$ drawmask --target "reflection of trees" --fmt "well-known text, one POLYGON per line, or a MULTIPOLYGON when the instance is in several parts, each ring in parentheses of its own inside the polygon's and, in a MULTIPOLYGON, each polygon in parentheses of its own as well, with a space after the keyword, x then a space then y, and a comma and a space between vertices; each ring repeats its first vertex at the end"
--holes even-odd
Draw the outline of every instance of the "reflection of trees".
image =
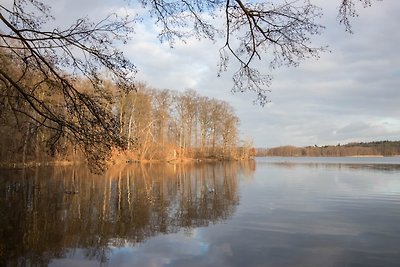
POLYGON ((0 265, 47 265, 51 258, 64 256, 68 252, 67 248, 85 248, 85 257, 105 261, 109 245, 120 246, 128 243, 135 244, 160 233, 171 233, 176 232, 183 227, 188 228, 203 226, 225 220, 232 215, 239 201, 237 173, 247 173, 241 171, 245 166, 235 163, 214 163, 212 164, 168 165, 159 164, 147 165, 134 165, 111 169, 105 176, 95 176, 85 168, 64 167, 51 169, 47 168, 29 170, 25 172, 5 171, 0 182, 0 206, 1 210, 0 233, 0 265))

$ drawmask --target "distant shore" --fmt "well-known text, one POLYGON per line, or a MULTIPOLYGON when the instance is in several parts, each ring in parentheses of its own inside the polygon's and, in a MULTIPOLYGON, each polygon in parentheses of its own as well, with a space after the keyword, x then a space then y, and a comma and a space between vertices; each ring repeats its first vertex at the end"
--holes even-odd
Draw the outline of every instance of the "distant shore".
POLYGON ((398 156, 400 155, 400 141, 376 141, 372 142, 368 142, 350 143, 342 145, 340 144, 334 146, 332 145, 318 146, 318 145, 302 147, 291 146, 291 145, 269 148, 258 148, 256 152, 256 156, 278 156, 301 157, 375 157, 398 156))

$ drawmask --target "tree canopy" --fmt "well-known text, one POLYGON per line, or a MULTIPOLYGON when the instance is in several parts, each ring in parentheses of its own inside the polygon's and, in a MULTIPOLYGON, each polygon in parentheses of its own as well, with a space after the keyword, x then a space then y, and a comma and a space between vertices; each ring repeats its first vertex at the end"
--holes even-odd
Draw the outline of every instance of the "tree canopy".
MULTIPOLYGON (((239 63, 239 67, 233 77, 233 92, 240 92, 249 91, 255 93, 257 98, 255 102, 264 105, 269 101, 268 94, 272 78, 269 73, 265 73, 257 68, 257 62, 267 63, 272 68, 283 66, 297 66, 302 60, 313 57, 317 57, 326 48, 314 46, 311 41, 311 36, 322 33, 324 27, 319 21, 323 11, 310 0, 256 1, 228 0, 139 0, 143 5, 155 17, 156 21, 161 27, 159 35, 160 40, 172 43, 176 40, 180 40, 191 37, 204 38, 213 40, 222 36, 225 41, 220 50, 220 65, 219 74, 228 69, 231 58, 239 63)), ((338 17, 339 23, 344 25, 346 31, 352 32, 351 19, 357 16, 356 8, 359 4, 365 7, 370 6, 373 0, 339 0, 338 5, 338 17)))

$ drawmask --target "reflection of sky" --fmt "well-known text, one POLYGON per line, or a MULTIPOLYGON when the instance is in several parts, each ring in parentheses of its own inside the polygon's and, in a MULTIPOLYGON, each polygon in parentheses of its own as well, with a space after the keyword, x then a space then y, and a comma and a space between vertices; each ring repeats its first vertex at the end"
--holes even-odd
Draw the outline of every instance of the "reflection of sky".
POLYGON ((74 250, 70 250, 67 254, 68 258, 64 258, 56 259, 51 260, 48 266, 51 267, 51 266, 64 267, 78 266, 85 267, 98 267, 100 263, 95 259, 89 260, 85 255, 85 250, 83 249, 72 249, 74 250))
MULTIPOLYGON (((107 266, 118 266, 122 267, 139 266, 146 266, 150 267, 167 266, 177 260, 188 259, 196 257, 201 257, 208 253, 209 248, 209 244, 203 240, 201 233, 203 228, 197 229, 185 229, 175 234, 171 234, 158 236, 136 246, 127 244, 122 247, 110 247, 106 263, 107 266)), ((49 266, 83 266, 88 267, 101 265, 97 260, 88 260, 85 256, 85 249, 76 249, 67 254, 69 258, 53 260, 49 266)))
MULTIPOLYGON (((361 165, 356 168, 349 168, 337 165, 316 165, 298 164, 289 166, 273 164, 258 164, 253 180, 243 180, 240 184, 240 205, 231 219, 223 223, 195 229, 181 229, 178 233, 158 236, 133 247, 128 246, 119 248, 113 247, 108 256, 107 266, 147 266, 151 267, 170 266, 313 266, 380 266, 397 266, 400 259, 400 215, 399 211, 400 191, 399 170, 372 170, 366 165, 361 165)), ((91 262, 85 262, 80 266, 93 266, 91 262)), ((65 260, 66 263, 73 263, 73 260, 65 260)), ((78 258, 74 263, 81 263, 78 258)))
POLYGON ((204 239, 209 240, 211 249, 206 258, 214 256, 219 266, 339 266, 344 257, 350 262, 359 263, 358 256, 346 251, 360 250, 361 255, 375 255, 380 265, 380 254, 388 255, 387 266, 396 266, 393 261, 392 248, 398 247, 399 243, 395 238, 386 236, 398 233, 399 218, 395 201, 399 202, 400 189, 397 177, 399 172, 372 171, 361 167, 357 169, 347 168, 299 166, 293 169, 258 165, 256 177, 253 183, 245 183, 241 189, 241 204, 229 226, 217 226, 205 232, 204 239), (228 246, 230 254, 216 254, 215 249, 222 246, 228 246), (387 192, 395 192, 394 199, 386 199, 387 192), (387 242, 386 249, 382 248, 382 243, 387 242))
POLYGON ((178 259, 184 259, 202 256, 207 253, 209 245, 202 240, 201 235, 202 228, 197 229, 185 229, 176 234, 162 235, 151 239, 141 244, 134 247, 124 247, 120 248, 114 247, 109 258, 108 266, 149 266, 153 267, 160 266, 166 266, 178 259))

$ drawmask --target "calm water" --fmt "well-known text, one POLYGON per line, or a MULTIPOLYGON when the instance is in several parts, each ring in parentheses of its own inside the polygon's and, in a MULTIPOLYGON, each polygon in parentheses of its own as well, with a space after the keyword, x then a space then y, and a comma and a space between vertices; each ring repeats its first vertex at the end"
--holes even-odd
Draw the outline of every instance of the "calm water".
POLYGON ((91 175, 85 167, 40 168, 25 170, 0 170, 0 266, 240 266, 400 266, 400 158, 263 158, 252 162, 181 165, 164 164, 142 165, 131 165, 112 169, 103 176, 91 175))

